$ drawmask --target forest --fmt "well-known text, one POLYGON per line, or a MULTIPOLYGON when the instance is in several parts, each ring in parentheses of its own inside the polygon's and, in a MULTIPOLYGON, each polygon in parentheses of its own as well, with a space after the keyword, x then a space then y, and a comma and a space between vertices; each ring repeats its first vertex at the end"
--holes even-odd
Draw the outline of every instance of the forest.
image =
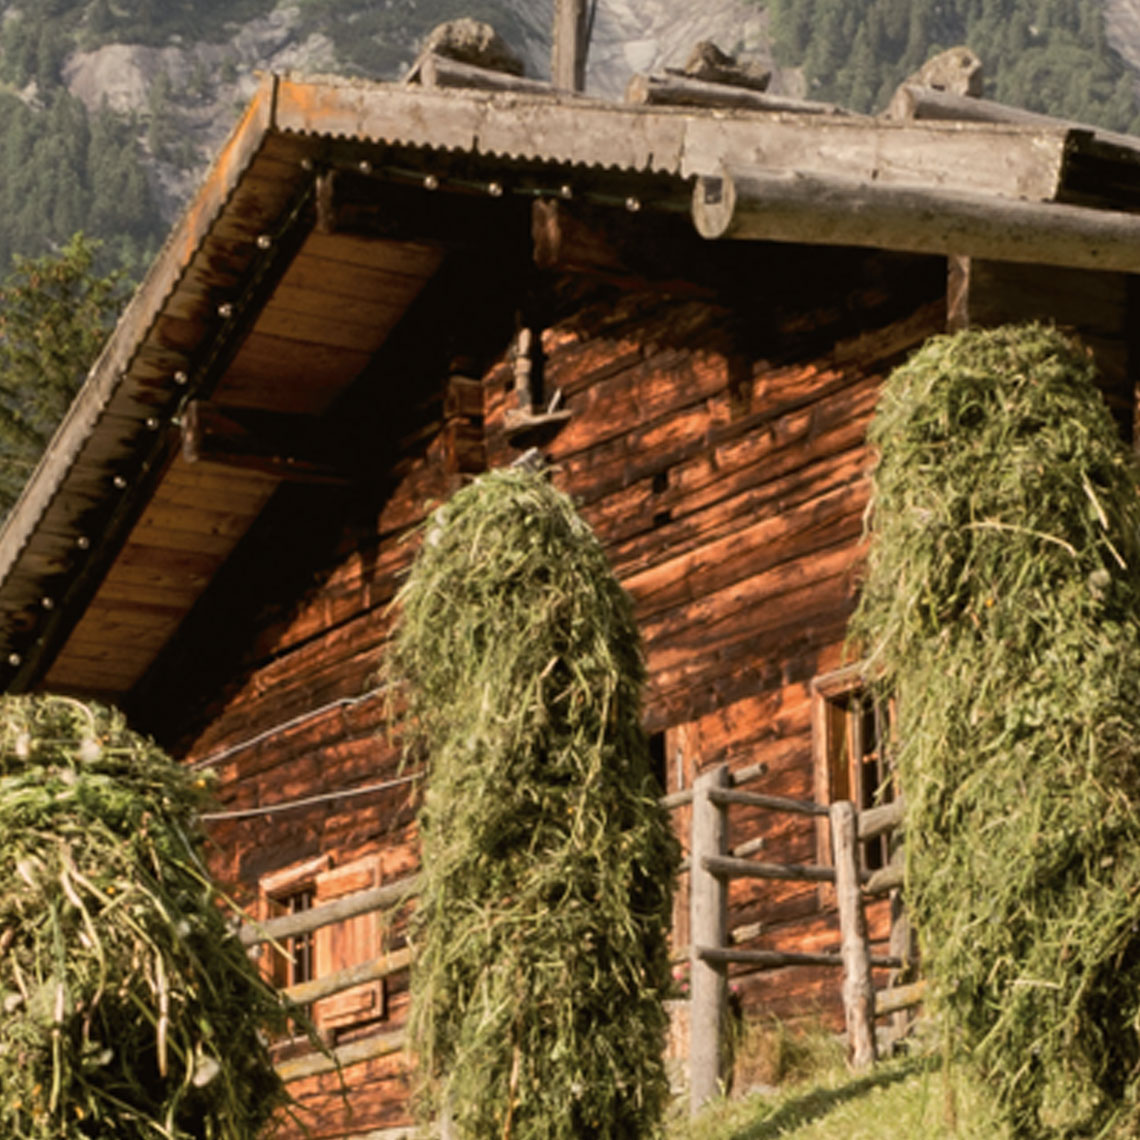
POLYGON ((811 96, 867 112, 882 110, 898 84, 938 51, 960 44, 968 44, 985 64, 987 97, 1004 103, 1122 131, 1140 133, 1140 113, 1135 94, 1136 75, 1106 41, 1103 0, 769 0, 775 51, 781 64, 803 67, 811 96))

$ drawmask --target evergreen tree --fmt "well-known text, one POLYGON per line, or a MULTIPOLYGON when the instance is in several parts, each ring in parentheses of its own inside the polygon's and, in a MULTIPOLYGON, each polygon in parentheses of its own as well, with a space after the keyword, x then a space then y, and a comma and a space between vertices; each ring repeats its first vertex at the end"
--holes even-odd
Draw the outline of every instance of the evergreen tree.
POLYGON ((98 244, 77 233, 59 252, 36 258, 16 258, 12 273, 0 288, 0 511, 6 512, 15 500, 100 349, 122 301, 121 273, 100 276, 93 270, 98 244))

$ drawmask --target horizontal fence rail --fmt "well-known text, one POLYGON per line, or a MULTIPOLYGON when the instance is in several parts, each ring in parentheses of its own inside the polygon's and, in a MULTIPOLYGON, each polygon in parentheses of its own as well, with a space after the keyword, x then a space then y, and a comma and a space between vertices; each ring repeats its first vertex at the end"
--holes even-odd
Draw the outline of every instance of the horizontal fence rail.
POLYGON ((286 988, 282 991, 285 997, 296 1005, 307 1005, 323 998, 337 994, 353 987, 386 978, 409 968, 413 957, 409 947, 384 954, 377 958, 340 971, 286 988))
POLYGON ((261 922, 251 921, 241 925, 238 936, 243 945, 250 946, 310 933, 322 927, 383 908, 400 904, 414 896, 419 891, 420 875, 413 875, 403 879, 348 895, 333 902, 318 905, 306 910, 261 922))
MULTIPOLYGON (((902 970, 907 964, 905 952, 871 955, 863 906, 866 899, 896 891, 904 884, 905 866, 896 860, 870 873, 859 868, 860 844, 903 827, 904 805, 900 800, 860 811, 847 801, 831 804, 738 790, 741 779, 722 765, 699 774, 690 792, 667 798, 675 803, 692 803, 692 831, 689 860, 691 917, 690 1095, 693 1113, 721 1089, 720 1059, 727 991, 727 968, 731 963, 763 970, 797 966, 842 968, 844 1005, 852 1063, 859 1070, 875 1062, 874 1019, 906 1009, 921 1002, 926 987, 920 983, 875 991, 872 982, 872 969, 902 970), (836 952, 808 952, 746 949, 738 945, 762 934, 762 923, 751 923, 729 932, 727 926, 728 883, 735 878, 833 883, 839 915, 841 948, 836 952), (727 811, 736 806, 829 820, 834 865, 779 863, 749 858, 764 847, 762 836, 728 847, 727 811)), ((753 766, 749 778, 762 773, 764 765, 753 766)), ((892 952, 897 949, 892 925, 892 952)))
POLYGON ((279 1077, 286 1083, 320 1075, 403 1051, 407 1036, 402 1028, 385 1033, 375 1034, 326 1051, 316 1051, 278 1062, 275 1067, 279 1077))

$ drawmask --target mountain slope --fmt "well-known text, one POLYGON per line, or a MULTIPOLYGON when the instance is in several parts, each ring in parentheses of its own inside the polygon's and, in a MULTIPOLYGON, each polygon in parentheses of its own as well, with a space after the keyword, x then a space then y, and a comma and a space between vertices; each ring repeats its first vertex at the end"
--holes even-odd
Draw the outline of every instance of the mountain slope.
MULTIPOLYGON (((423 36, 441 20, 467 14, 490 22, 525 59, 529 75, 548 76, 553 0, 251 0, 0 0, 0 276, 14 251, 34 255, 83 228, 114 246, 106 258, 138 272, 149 259, 256 86, 259 70, 318 72, 396 80, 411 61, 423 36)), ((618 99, 631 73, 681 64, 694 43, 703 38, 770 66, 777 59, 776 88, 826 98, 863 110, 880 109, 898 82, 939 48, 966 41, 983 57, 989 78, 987 93, 998 99, 1126 130, 1140 130, 1134 91, 1140 62, 1140 0, 712 0, 598 0, 587 74, 588 92, 618 99)))

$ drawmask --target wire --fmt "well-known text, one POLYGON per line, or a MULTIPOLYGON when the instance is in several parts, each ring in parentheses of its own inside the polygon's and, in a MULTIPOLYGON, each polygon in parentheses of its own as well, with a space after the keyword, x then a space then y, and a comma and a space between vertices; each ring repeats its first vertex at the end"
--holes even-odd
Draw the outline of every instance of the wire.
POLYGON ((380 783, 356 787, 248 809, 203 813, 199 818, 205 822, 212 822, 250 818, 274 814, 343 798, 354 797, 386 790, 412 782, 425 774, 423 768, 405 776, 380 783))
POLYGON ((357 696, 338 699, 327 704, 298 715, 263 731, 250 738, 227 747, 204 758, 193 761, 186 766, 194 770, 213 765, 249 748, 253 747, 278 734, 300 725, 330 711, 357 706, 387 691, 388 685, 382 685, 357 696))

